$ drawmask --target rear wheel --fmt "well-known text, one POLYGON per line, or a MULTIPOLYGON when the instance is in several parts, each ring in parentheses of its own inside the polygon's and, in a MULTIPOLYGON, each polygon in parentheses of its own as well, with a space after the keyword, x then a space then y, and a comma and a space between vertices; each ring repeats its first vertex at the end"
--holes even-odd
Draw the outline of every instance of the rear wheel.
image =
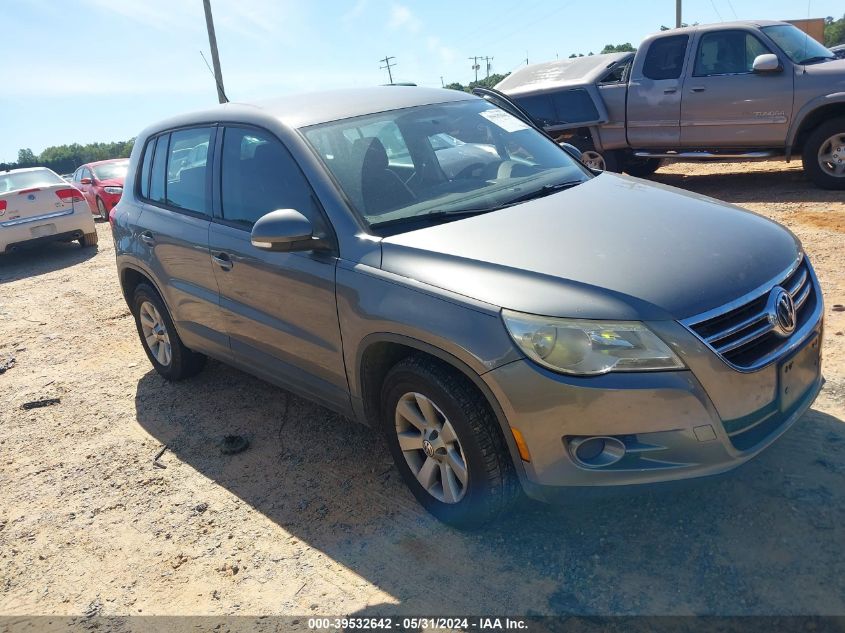
POLYGON ((410 357, 399 362, 387 375, 382 390, 382 423, 393 458, 404 480, 420 503, 432 514, 443 522, 459 528, 477 528, 496 519, 509 508, 518 495, 518 485, 511 460, 499 426, 484 397, 462 374, 436 361, 423 357, 410 357))
POLYGON ((206 357, 187 348, 180 339, 167 310, 157 292, 149 285, 142 283, 134 290, 132 311, 135 318, 137 329, 147 356, 158 373, 168 380, 177 381, 197 374, 205 365, 206 357))
POLYGON ((88 233, 83 234, 83 237, 78 240, 80 244, 83 248, 88 247, 95 247, 98 243, 98 236, 95 230, 94 232, 88 233))
POLYGON ((840 190, 845 189, 845 117, 839 117, 823 123, 810 134, 805 143, 802 157, 803 167, 809 178, 818 186, 825 189, 840 190))
POLYGON ((104 221, 109 221, 109 213, 106 207, 101 198, 98 197, 96 200, 98 212, 100 219, 104 221))

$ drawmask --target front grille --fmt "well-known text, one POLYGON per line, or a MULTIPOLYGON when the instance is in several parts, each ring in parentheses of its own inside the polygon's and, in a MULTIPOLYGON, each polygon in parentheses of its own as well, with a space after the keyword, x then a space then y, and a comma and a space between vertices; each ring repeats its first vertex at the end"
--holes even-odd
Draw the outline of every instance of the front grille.
POLYGON ((811 317, 816 305, 817 298, 808 262, 803 257, 797 267, 754 297, 738 306, 730 306, 714 315, 709 314, 683 322, 712 349, 731 365, 742 370, 753 370, 764 366, 779 356, 790 344, 791 337, 784 337, 775 332, 775 327, 770 320, 767 304, 772 287, 781 286, 792 296, 796 311, 795 333, 799 331, 811 317))

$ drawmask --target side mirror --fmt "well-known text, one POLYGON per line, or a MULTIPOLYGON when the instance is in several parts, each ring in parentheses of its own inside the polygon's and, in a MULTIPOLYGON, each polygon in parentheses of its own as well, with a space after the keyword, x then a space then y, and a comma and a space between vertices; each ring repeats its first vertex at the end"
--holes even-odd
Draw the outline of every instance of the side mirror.
POLYGON ((753 73, 763 73, 778 72, 782 70, 778 57, 774 54, 768 53, 770 54, 762 54, 757 56, 754 60, 752 66, 753 73))
POLYGON ((264 250, 278 252, 304 251, 313 250, 322 244, 321 240, 314 238, 312 224, 305 216, 293 209, 281 209, 267 213, 256 221, 251 232, 251 244, 257 248, 264 250))
POLYGON ((578 148, 571 144, 566 142, 560 142, 559 144, 563 149, 580 163, 582 160, 582 152, 578 148))
POLYGON ((92 179, 90 178, 83 178, 80 180, 80 184, 84 185, 88 185, 92 184, 92 179))

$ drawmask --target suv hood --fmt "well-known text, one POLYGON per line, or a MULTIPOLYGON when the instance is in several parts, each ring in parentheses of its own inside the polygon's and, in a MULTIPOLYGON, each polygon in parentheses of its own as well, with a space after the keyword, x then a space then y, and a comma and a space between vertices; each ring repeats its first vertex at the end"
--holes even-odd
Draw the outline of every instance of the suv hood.
POLYGON ((798 259, 801 244, 789 231, 772 221, 729 204, 678 189, 607 172, 569 190, 501 210, 386 238, 382 242, 382 269, 500 307, 549 316, 631 320, 683 319, 723 305, 772 281, 798 259))

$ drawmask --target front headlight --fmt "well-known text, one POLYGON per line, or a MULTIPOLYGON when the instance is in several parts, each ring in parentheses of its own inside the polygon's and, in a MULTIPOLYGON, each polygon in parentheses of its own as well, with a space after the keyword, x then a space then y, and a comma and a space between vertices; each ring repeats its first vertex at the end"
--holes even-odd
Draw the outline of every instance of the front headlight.
POLYGON ((539 364, 555 371, 575 375, 597 375, 615 371, 647 371, 684 369, 684 365, 668 346, 641 322, 617 322, 580 320, 546 317, 503 310, 502 317, 511 337, 527 356, 539 364))
POLYGON ((122 192, 123 188, 118 186, 107 186, 103 188, 106 193, 113 194, 122 194, 122 192))

